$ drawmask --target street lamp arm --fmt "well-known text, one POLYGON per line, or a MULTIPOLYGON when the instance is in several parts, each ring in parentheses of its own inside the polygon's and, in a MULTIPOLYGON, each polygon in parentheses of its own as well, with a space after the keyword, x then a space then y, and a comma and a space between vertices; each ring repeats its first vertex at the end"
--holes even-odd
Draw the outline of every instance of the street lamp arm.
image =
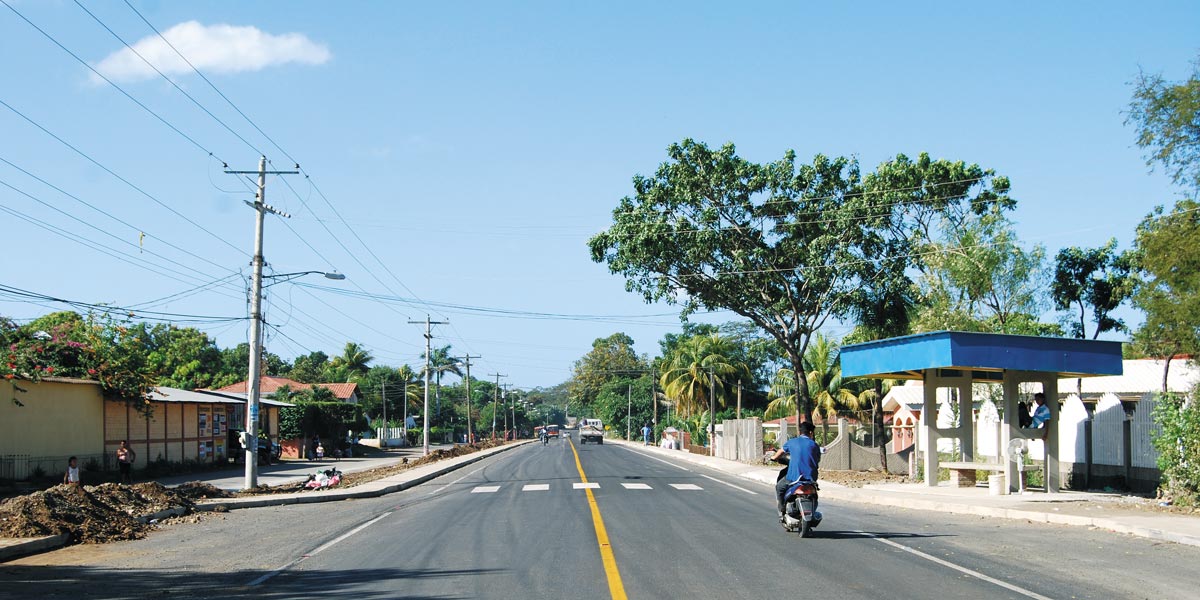
POLYGON ((261 276, 264 280, 268 279, 273 280, 268 283, 264 283, 264 287, 292 280, 305 275, 314 274, 322 274, 326 279, 337 280, 345 280, 347 276, 338 272, 328 272, 313 270, 300 272, 268 275, 261 276))

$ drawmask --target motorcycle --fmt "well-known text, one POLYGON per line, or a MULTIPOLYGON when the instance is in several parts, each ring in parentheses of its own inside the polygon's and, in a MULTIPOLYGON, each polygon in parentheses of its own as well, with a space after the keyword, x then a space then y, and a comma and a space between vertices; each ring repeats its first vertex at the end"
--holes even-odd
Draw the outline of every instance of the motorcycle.
MULTIPOLYGON (((802 538, 811 537, 813 529, 821 523, 823 516, 817 509, 819 487, 816 481, 802 480, 792 483, 785 495, 785 507, 782 524, 785 530, 798 532, 802 538)), ((786 478, 788 458, 785 454, 777 462, 785 465, 777 477, 777 482, 786 478)))

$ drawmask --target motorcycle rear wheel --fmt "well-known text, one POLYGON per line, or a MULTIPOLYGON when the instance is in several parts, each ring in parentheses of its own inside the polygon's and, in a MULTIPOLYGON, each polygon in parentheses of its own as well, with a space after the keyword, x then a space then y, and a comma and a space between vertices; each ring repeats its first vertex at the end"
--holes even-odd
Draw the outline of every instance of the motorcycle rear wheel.
POLYGON ((812 536, 812 531, 811 522, 802 519, 796 530, 801 538, 808 538, 812 536))

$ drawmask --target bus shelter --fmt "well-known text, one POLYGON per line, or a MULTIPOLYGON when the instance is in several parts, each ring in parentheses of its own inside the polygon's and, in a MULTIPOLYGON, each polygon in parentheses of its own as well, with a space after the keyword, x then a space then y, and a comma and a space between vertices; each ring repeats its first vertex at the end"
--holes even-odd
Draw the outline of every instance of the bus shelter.
MULTIPOLYGON (((958 439, 964 462, 974 462, 974 423, 972 383, 1001 383, 1003 393, 1000 434, 1001 448, 1007 448, 1012 439, 1044 439, 1045 445, 1046 491, 1061 490, 1062 477, 1059 464, 1058 379, 1122 374, 1121 342, 967 332, 941 331, 849 345, 841 349, 842 377, 850 377, 923 380, 924 386, 922 426, 925 441, 923 464, 926 485, 936 486, 939 463, 937 439, 958 439), (1051 416, 1045 429, 1021 429, 1016 414, 1023 384, 1040 384, 1051 416), (937 428, 937 390, 949 387, 957 398, 958 426, 946 428, 937 428)), ((1016 466, 1011 460, 1005 460, 1003 470, 1010 491, 1017 491, 1016 466)))

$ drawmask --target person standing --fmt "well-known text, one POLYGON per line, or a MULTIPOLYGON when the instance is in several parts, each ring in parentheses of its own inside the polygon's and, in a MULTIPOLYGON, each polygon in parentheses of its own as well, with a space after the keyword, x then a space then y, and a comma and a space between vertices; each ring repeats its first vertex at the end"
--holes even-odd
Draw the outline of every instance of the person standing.
POLYGON ((132 466, 136 459, 136 452, 128 446, 127 441, 122 440, 116 452, 116 456, 119 467, 121 483, 127 483, 132 484, 132 466))
POLYGON ((650 445, 650 438, 652 431, 650 425, 647 421, 643 426, 642 430, 644 445, 650 445))
POLYGON ((64 475, 63 484, 71 484, 78 485, 80 482, 80 472, 77 463, 77 457, 73 456, 69 458, 67 470, 64 475))

